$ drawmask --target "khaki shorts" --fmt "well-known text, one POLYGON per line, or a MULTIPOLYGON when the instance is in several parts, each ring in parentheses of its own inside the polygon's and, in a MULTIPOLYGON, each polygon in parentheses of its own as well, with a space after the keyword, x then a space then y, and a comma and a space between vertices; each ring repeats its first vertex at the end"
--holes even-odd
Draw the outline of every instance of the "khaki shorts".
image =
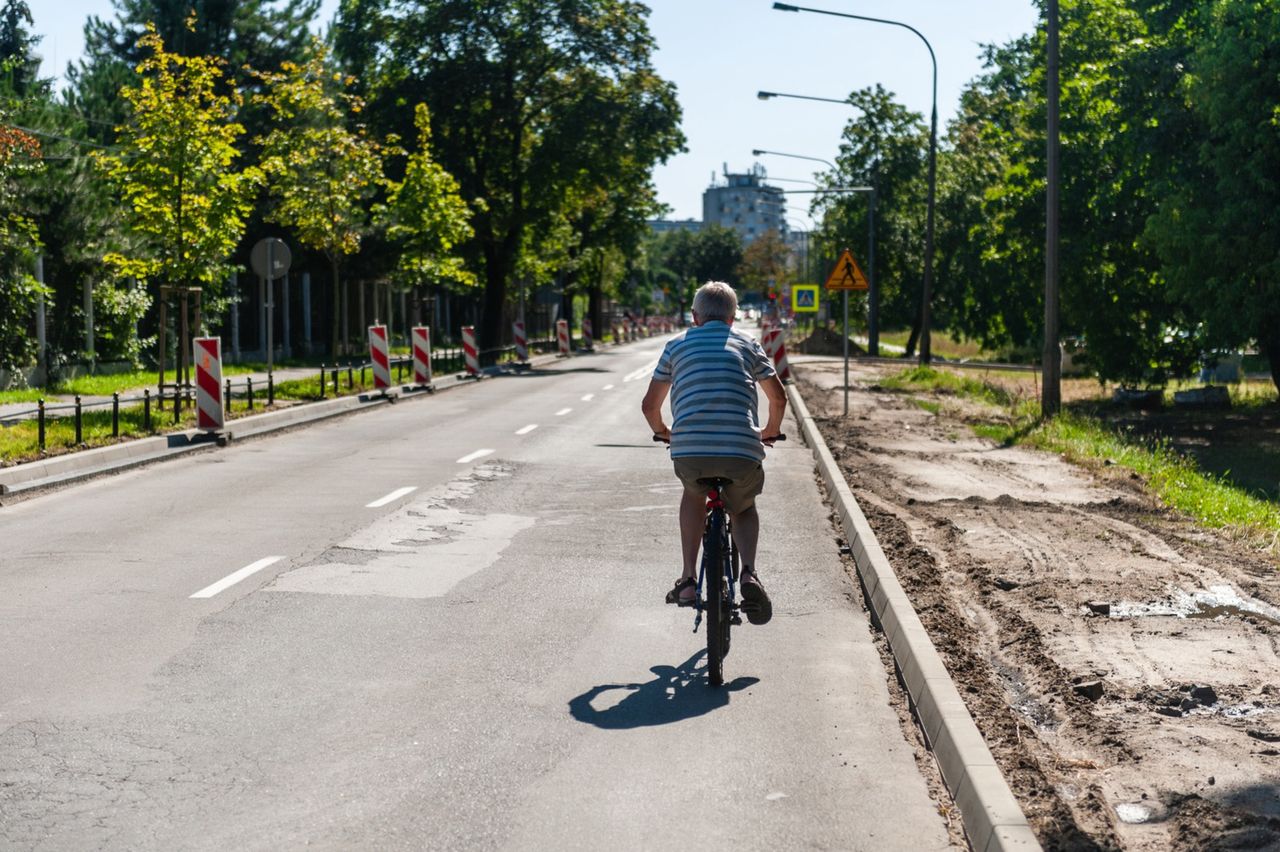
POLYGON ((697 482, 699 478, 721 477, 732 480, 733 484, 724 489, 725 504, 731 512, 737 513, 753 507, 756 496, 762 492, 765 478, 761 463, 750 459, 727 457, 681 457, 673 460, 675 473, 684 485, 687 493, 694 494, 701 498, 707 494, 708 487, 697 482))

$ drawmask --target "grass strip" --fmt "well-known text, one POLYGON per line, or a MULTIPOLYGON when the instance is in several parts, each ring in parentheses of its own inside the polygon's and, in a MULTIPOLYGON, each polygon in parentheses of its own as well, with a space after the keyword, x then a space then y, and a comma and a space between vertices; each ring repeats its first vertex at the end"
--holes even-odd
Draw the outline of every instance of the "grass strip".
POLYGON ((1223 530, 1235 537, 1247 539, 1272 554, 1280 554, 1280 507, 1275 502, 1255 496, 1224 478, 1200 470, 1193 460, 1176 452, 1164 442, 1138 438, 1097 418, 1064 413, 1050 420, 1041 420, 1035 403, 1011 398, 1007 392, 976 380, 919 366, 882 381, 880 386, 909 392, 930 391, 955 394, 993 406, 993 421, 971 425, 977 435, 1007 446, 1024 445, 1059 454, 1072 463, 1091 468, 1112 465, 1135 472, 1144 479, 1149 489, 1166 505, 1205 526, 1223 530))

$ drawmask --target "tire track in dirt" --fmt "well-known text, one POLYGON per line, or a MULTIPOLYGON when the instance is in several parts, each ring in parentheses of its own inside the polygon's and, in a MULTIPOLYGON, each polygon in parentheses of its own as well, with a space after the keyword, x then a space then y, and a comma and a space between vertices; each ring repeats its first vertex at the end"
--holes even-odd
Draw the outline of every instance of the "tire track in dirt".
POLYGON ((877 373, 859 368, 853 417, 839 418, 838 378, 802 366, 803 391, 836 458, 1045 849, 1280 849, 1280 744, 1265 741, 1280 728, 1280 625, 1268 621, 1266 605, 1280 597, 1274 565, 1163 510, 1127 477, 1094 478, 1048 454, 995 448, 975 439, 959 418, 932 415, 897 395, 870 391, 877 373), (1197 618, 1171 611, 1195 595, 1225 603, 1197 618), (1241 611, 1226 592, 1244 595, 1257 612, 1241 611))

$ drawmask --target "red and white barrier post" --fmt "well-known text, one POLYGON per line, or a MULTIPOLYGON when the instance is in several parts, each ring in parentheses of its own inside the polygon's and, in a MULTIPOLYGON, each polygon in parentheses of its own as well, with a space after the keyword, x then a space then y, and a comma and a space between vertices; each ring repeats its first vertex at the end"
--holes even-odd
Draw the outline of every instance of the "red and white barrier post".
POLYGON ((517 360, 523 364, 529 361, 527 336, 523 319, 517 319, 512 324, 514 344, 517 360))
POLYGON ((591 322, 589 318, 584 318, 582 321, 581 331, 582 341, 581 348, 588 351, 593 350, 593 331, 591 322))
POLYGON ((220 337, 194 338, 194 359, 196 371, 197 428, 215 430, 225 428, 225 403, 223 392, 220 337))
POLYGON ((570 354, 570 347, 569 328, 568 321, 561 319, 556 322, 558 345, 558 354, 563 357, 568 357, 570 354))
POLYGON ((465 325, 462 329, 463 346, 465 361, 465 369, 468 376, 480 379, 481 374, 474 327, 465 325))
POLYGON ((791 381, 792 377, 787 360, 783 334, 781 329, 776 327, 770 327, 766 333, 765 340, 766 353, 770 356, 774 363, 776 371, 781 381, 787 382, 791 381))
POLYGON ((426 326, 418 326, 411 329, 414 384, 420 387, 428 387, 432 385, 432 372, 430 338, 430 328, 426 326))
POLYGON ((380 325, 368 326, 369 350, 375 387, 379 390, 387 390, 390 386, 389 345, 386 326, 380 325))

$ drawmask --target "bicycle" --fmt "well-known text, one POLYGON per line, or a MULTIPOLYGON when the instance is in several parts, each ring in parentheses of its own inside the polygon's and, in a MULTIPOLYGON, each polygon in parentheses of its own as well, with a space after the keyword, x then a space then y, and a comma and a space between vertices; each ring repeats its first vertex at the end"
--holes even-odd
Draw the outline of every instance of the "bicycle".
MULTIPOLYGON (((736 595, 740 569, 740 556, 732 535, 732 521, 724 503, 723 490, 732 484, 732 480, 722 477, 698 478, 698 483, 707 487, 706 517, 698 575, 693 604, 696 613, 693 632, 697 632, 706 613, 707 669, 709 685, 716 688, 723 685, 723 660, 729 654, 731 625, 742 625, 741 616, 745 602, 737 602, 736 595), (707 593, 705 600, 702 594, 705 581, 707 593)), ((787 439, 785 434, 779 434, 766 445, 787 439)), ((654 435, 652 440, 669 444, 662 436, 654 435)))

